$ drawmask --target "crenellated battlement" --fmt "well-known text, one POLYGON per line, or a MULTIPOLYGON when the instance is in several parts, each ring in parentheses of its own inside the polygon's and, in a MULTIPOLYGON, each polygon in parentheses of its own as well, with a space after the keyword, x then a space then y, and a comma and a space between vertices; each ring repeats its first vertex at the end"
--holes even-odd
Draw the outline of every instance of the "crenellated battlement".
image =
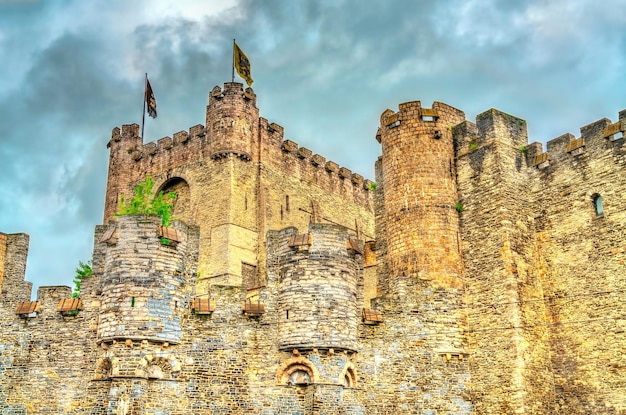
POLYGON ((624 133, 626 129, 626 109, 619 112, 619 119, 614 124, 609 118, 603 118, 581 127, 579 138, 570 133, 566 133, 547 142, 545 152, 542 143, 535 142, 529 145, 528 154, 531 166, 543 170, 550 166, 552 171, 561 163, 576 163, 582 159, 599 157, 606 152, 626 155, 624 148, 624 133))
POLYGON ((431 108, 426 108, 422 107, 421 101, 412 101, 399 104, 397 113, 387 108, 381 115, 379 127, 376 136, 377 141, 381 142, 382 137, 389 131, 399 127, 403 124, 410 124, 416 131, 427 132, 433 136, 437 140, 450 136, 449 132, 452 127, 463 121, 465 117, 463 112, 453 107, 441 102, 434 102, 431 108))
POLYGON ((232 99, 233 100, 242 99, 250 102, 254 106, 256 107, 256 95, 251 87, 249 87, 244 90, 242 83, 232 82, 224 83, 224 88, 217 86, 214 87, 209 94, 209 106, 216 105, 224 100, 232 99))
MULTIPOLYGON (((349 179, 353 185, 369 192, 372 188, 372 181, 330 160, 318 154, 314 154, 310 149, 303 147, 288 139, 283 140, 283 127, 274 123, 270 123, 265 119, 261 118, 261 126, 265 125, 268 132, 274 138, 268 144, 272 145, 283 153, 291 155, 295 158, 309 164, 317 169, 333 174, 340 180, 349 179)), ((168 157, 163 153, 178 151, 177 147, 182 147, 186 150, 199 148, 204 150, 207 143, 204 125, 198 124, 186 130, 180 131, 170 136, 166 136, 154 141, 143 144, 139 146, 135 145, 128 146, 126 150, 130 155, 132 161, 137 162, 148 157, 152 157, 151 164, 160 163, 159 157, 168 157)), ((117 126, 113 129, 111 142, 120 142, 125 139, 131 141, 141 139, 137 134, 139 125, 135 124, 122 125, 122 134, 117 126)), ((188 160, 193 160, 191 154, 188 160)), ((309 180, 305 176, 302 180, 309 180)))
MULTIPOLYGON (((484 148, 488 148, 496 144, 502 149, 508 148, 513 153, 523 155, 524 163, 527 167, 547 172, 553 172, 560 163, 576 163, 589 157, 596 158, 607 152, 613 152, 617 154, 623 154, 623 135, 626 128, 626 110, 620 111, 618 121, 614 123, 606 118, 595 121, 580 128, 580 136, 576 137, 569 132, 548 141, 545 147, 539 142, 528 143, 527 126, 525 120, 494 109, 478 114, 476 124, 467 120, 453 127, 453 132, 457 160, 470 155, 484 148)), ((519 160, 516 164, 519 173, 519 160)))
MULTIPOLYGON (((335 162, 328 160, 319 154, 315 154, 307 148, 301 147, 293 141, 289 140, 284 140, 281 145, 281 149, 285 157, 291 158, 291 160, 284 160, 284 164, 294 162, 300 163, 308 167, 301 170, 304 174, 300 179, 305 181, 318 179, 321 173, 328 175, 331 182, 343 183, 347 181, 354 187, 354 191, 360 193, 372 191, 374 186, 372 181, 357 173, 353 173, 350 169, 341 166, 335 162)), ((336 187, 331 185, 328 190, 336 187)))
POLYGON ((177 151, 176 147, 183 146, 190 146, 194 148, 204 148, 206 144, 204 139, 206 135, 205 127, 200 124, 190 127, 189 130, 184 130, 174 133, 173 136, 166 136, 154 141, 143 144, 141 138, 138 134, 138 130, 139 126, 136 124, 122 125, 122 134, 117 126, 113 129, 112 136, 109 146, 114 142, 127 143, 125 149, 132 160, 138 161, 147 156, 154 156, 171 151, 177 151))
POLYGON ((455 144, 455 150, 457 157, 461 157, 467 154, 474 152, 480 148, 492 145, 496 143, 509 147, 517 149, 522 149, 528 146, 527 126, 526 121, 522 119, 492 108, 480 114, 476 118, 476 124, 466 120, 452 127, 455 144))
MULTIPOLYGON (((352 194, 354 198, 361 200, 369 200, 374 186, 374 182, 351 170, 321 156, 289 139, 283 139, 284 131, 283 127, 275 123, 269 123, 266 119, 260 118, 259 125, 262 131, 260 151, 252 152, 256 159, 260 153, 262 162, 272 166, 279 171, 294 174, 303 182, 316 184, 326 191, 341 195, 352 194)), ((155 177, 161 171, 170 170, 186 164, 208 159, 218 160, 231 155, 248 162, 252 156, 248 153, 234 151, 212 152, 208 135, 203 125, 199 124, 152 142, 141 144, 141 138, 136 135, 138 128, 137 124, 122 125, 122 134, 117 126, 113 131, 111 141, 121 146, 122 163, 130 170, 136 172, 133 182, 141 180, 148 171, 155 177)))

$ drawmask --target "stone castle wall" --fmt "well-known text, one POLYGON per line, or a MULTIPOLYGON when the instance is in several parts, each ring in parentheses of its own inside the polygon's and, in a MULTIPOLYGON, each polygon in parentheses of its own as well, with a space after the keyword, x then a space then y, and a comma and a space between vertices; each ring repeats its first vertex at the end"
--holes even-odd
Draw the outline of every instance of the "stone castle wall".
POLYGON ((624 297, 624 247, 626 203, 623 181, 625 158, 620 122, 617 135, 607 137, 605 128, 613 124, 607 118, 582 127, 580 139, 568 134, 550 141, 544 154, 539 143, 528 144, 525 121, 494 110, 478 115, 476 124, 465 122, 455 128, 459 190, 464 209, 461 217, 470 349, 473 400, 479 413, 622 413, 626 408, 623 393, 626 389, 622 368, 624 297), (594 210, 593 197, 599 194, 610 208, 599 217, 594 210))
POLYGON ((143 144, 135 124, 113 130, 104 224, 95 228, 92 276, 82 281, 82 309, 72 313, 57 311, 58 304, 72 295, 69 286, 40 287, 34 313, 16 315, 17 307, 30 299, 32 285, 24 280, 29 236, 0 234, 0 411, 5 414, 137 414, 378 414, 419 413, 626 414, 624 268, 626 257, 626 189, 624 184, 626 109, 616 124, 605 118, 583 127, 579 139, 568 133, 549 142, 545 152, 539 143, 528 144, 525 121, 493 109, 478 115, 475 123, 464 120, 463 112, 439 102, 426 109, 417 100, 383 112, 377 138, 382 145, 382 156, 376 163, 377 185, 284 138, 282 128, 259 117, 254 92, 232 82, 211 90, 206 123, 152 143, 143 144), (150 172, 160 190, 177 192, 172 227, 179 232, 177 244, 163 245, 158 237, 159 218, 139 216, 113 217, 122 193, 127 194, 150 172), (199 298, 210 307, 197 310, 199 298))
MULTIPOLYGON (((112 227, 101 227, 96 231, 94 274, 84 280, 80 296, 84 307, 75 315, 63 315, 55 310, 59 301, 70 297, 70 287, 45 287, 38 292, 41 314, 25 318, 3 309, 12 320, 16 346, 3 348, 4 369, 0 376, 8 391, 1 395, 3 408, 13 413, 82 413, 101 414, 226 413, 243 414, 261 412, 308 414, 319 413, 372 413, 389 414, 414 408, 436 408, 453 413, 469 413, 469 403, 463 403, 458 391, 464 389, 468 376, 463 356, 429 353, 424 345, 432 340, 423 332, 416 341, 412 313, 389 311, 382 326, 365 326, 359 316, 357 288, 363 277, 362 256, 347 243, 351 235, 336 225, 314 224, 305 232, 312 237, 307 260, 299 246, 288 246, 290 237, 304 234, 293 228, 269 234, 268 283, 254 292, 263 307, 261 315, 243 313, 242 295, 249 295, 243 287, 213 285, 207 296, 216 307, 210 314, 195 313, 190 307, 197 295, 193 269, 179 268, 169 270, 165 262, 180 264, 172 252, 193 260, 194 254, 183 244, 161 247, 157 236, 158 218, 139 216, 119 217, 115 233, 106 232, 112 227), (168 280, 168 275, 177 275, 177 269, 186 283, 179 287, 168 280), (436 367, 446 376, 419 375, 429 367, 436 367), (111 327, 110 313, 118 313, 115 335, 107 335, 111 327), (327 303, 325 307, 307 308, 320 294, 327 303), (292 339, 311 337, 296 350, 292 339), (141 301, 141 291, 152 290, 154 296, 141 301), (184 293, 184 304, 175 304, 176 293, 184 293), (115 257, 126 274, 109 264, 115 257), (133 251, 134 259, 120 254, 120 250, 133 251), (134 307, 129 306, 128 296, 136 294, 134 307), (119 298, 117 309, 112 310, 111 298, 119 298), (177 324, 168 323, 174 313, 179 319, 177 324), (311 260, 319 256, 326 268, 311 260), (146 278, 163 270, 160 278, 146 278), (287 320, 286 307, 294 311, 287 320), (148 301, 160 297, 171 301, 148 301), (442 387, 452 394, 440 394, 442 387), (308 292, 302 285, 316 288, 308 292), (293 279, 297 272, 303 278, 293 279), (430 397, 422 397, 424 389, 430 397), (393 350, 392 358, 385 351, 393 350)), ((184 234, 191 230, 181 227, 184 234)))
MULTIPOLYGON (((626 162, 626 147, 620 131, 626 123, 626 111, 620 111, 618 123, 618 132, 607 136, 606 128, 614 124, 606 118, 581 127, 579 139, 568 133, 547 143, 548 164, 533 168, 531 172, 533 197, 540 209, 536 214, 537 243, 540 253, 540 273, 543 277, 552 364, 554 371, 554 385, 560 410, 564 413, 626 413, 624 393, 626 389, 626 358, 624 353, 626 304, 624 296, 626 289, 626 185, 624 181, 626 162), (603 211, 597 213, 593 201, 598 196, 602 197, 603 211)), ((535 153, 541 153, 541 147, 535 144, 535 153)))
POLYGON ((338 224, 356 230, 357 225, 370 239, 374 238, 373 208, 371 181, 288 140, 283 140, 283 127, 259 117, 254 92, 238 83, 226 83, 223 88, 215 87, 210 94, 206 114, 206 126, 198 125, 152 143, 143 144, 137 124, 115 128, 108 146, 110 150, 109 177, 107 188, 104 219, 106 224, 113 216, 123 195, 131 195, 134 186, 149 174, 155 179, 156 190, 175 191, 179 195, 173 217, 201 226, 199 269, 204 290, 212 279, 214 283, 238 285, 242 284, 242 263, 256 267, 259 273, 264 272, 265 235, 267 231, 288 226, 307 227, 314 214, 325 222, 338 224))
POLYGON ((520 148, 527 144, 526 125, 524 120, 493 110, 478 115, 476 125, 466 122, 456 128, 458 182, 463 210, 460 215, 465 269, 465 308, 468 320, 468 338, 472 379, 472 394, 478 413, 553 413, 555 399, 547 329, 544 324, 546 315, 543 293, 543 283, 536 269, 537 255, 534 225, 535 210, 527 174, 526 156, 520 148))

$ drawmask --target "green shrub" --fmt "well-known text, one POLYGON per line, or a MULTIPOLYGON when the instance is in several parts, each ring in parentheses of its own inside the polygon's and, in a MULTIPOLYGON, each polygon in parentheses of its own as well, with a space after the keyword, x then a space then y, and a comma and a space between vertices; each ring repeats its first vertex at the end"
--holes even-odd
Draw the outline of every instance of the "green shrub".
POLYGON ((92 261, 91 259, 85 263, 79 260, 79 266, 75 270, 75 276, 73 280, 74 285, 74 289, 72 294, 72 298, 80 298, 80 292, 82 281, 85 277, 91 276, 93 272, 92 269, 92 261))
POLYGON ((153 193, 154 181, 148 173, 145 180, 137 185, 134 190, 134 195, 127 203, 122 193, 119 209, 116 216, 135 214, 158 215, 162 216, 162 226, 168 226, 172 215, 173 205, 171 201, 175 200, 177 196, 175 192, 169 192, 165 194, 161 191, 153 198, 151 197, 153 193))
POLYGON ((477 149, 478 147, 477 141, 475 137, 473 137, 470 141, 469 147, 471 151, 473 151, 477 149))

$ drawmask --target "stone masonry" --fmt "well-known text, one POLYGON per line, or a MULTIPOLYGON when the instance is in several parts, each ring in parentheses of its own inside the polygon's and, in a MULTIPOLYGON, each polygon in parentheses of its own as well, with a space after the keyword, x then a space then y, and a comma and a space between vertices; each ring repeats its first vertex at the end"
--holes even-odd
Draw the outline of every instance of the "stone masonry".
POLYGON ((27 234, 0 234, 0 414, 180 415, 185 414, 390 414, 626 414, 626 145, 626 109, 615 123, 605 118, 582 127, 579 137, 567 133, 546 144, 528 143, 526 121, 493 109, 480 114, 473 124, 460 110, 436 101, 429 109, 417 101, 400 104, 397 111, 384 110, 376 136, 383 154, 376 162, 376 183, 284 138, 282 127, 259 116, 254 90, 235 82, 211 90, 204 123, 151 143, 143 143, 137 124, 113 128, 103 224, 95 227, 92 275, 83 280, 79 299, 72 299, 70 286, 41 287, 31 302, 31 284, 24 279, 28 249, 27 234), (137 215, 115 216, 121 197, 128 197, 148 173, 156 180, 157 191, 176 192, 173 223, 164 229, 159 217, 137 215))

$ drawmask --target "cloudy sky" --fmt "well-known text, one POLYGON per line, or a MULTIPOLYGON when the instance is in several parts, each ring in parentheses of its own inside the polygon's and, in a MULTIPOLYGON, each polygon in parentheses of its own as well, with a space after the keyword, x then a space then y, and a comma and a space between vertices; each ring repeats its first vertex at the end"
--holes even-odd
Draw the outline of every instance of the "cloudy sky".
POLYGON ((605 116, 615 121, 619 110, 626 108, 626 17, 623 0, 557 0, 543 1, 451 0, 447 1, 405 0, 182 0, 169 2, 150 0, 0 0, 0 231, 7 233, 27 232, 32 237, 26 277, 36 285, 70 285, 76 264, 91 257, 93 228, 102 221, 108 157, 106 146, 112 127, 141 121, 144 73, 148 72, 158 103, 159 117, 146 123, 144 143, 203 122, 207 95, 213 86, 230 81, 233 37, 251 60, 259 109, 264 117, 285 127, 285 137, 373 180, 373 164, 381 149, 374 138, 380 113, 405 101, 420 100, 427 106, 440 100, 465 111, 468 120, 493 107, 528 120, 530 141, 543 142, 569 131, 578 136, 580 127, 605 116))

